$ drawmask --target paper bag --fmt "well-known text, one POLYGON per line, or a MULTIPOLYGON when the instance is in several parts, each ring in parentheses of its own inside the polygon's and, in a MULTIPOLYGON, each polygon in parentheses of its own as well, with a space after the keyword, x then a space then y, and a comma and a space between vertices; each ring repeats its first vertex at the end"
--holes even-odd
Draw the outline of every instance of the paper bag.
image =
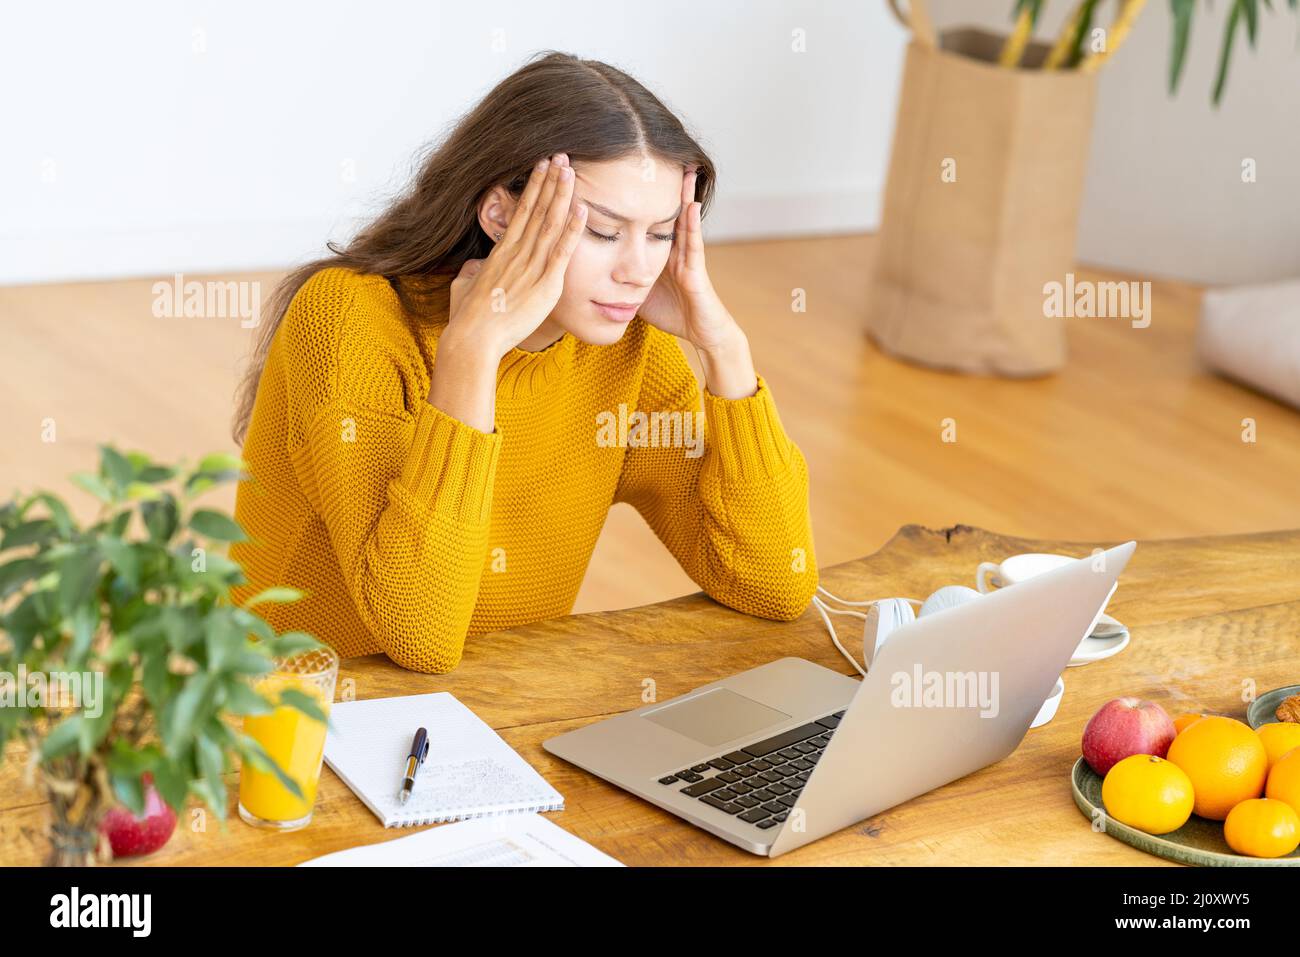
POLYGON ((1076 226, 1092 124, 1096 75, 1073 70, 1032 70, 1048 53, 1046 44, 1031 44, 1024 53, 1023 68, 1002 68, 995 63, 1004 38, 976 29, 946 30, 938 43, 913 16, 914 38, 908 47, 884 201, 875 276, 869 295, 867 332, 886 353, 926 365, 972 373, 1024 376, 1048 373, 1063 365, 1066 351, 1064 318, 1046 316, 1044 284, 1061 281, 1074 267, 1076 226))

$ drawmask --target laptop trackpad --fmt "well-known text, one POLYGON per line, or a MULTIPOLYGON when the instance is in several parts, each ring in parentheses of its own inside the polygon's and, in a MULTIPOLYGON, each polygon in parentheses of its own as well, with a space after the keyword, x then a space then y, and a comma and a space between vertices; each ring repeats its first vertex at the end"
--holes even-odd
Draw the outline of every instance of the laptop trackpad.
POLYGON ((791 716, 724 688, 717 688, 705 693, 641 715, 646 719, 701 743, 711 745, 749 735, 779 722, 788 720, 791 716))

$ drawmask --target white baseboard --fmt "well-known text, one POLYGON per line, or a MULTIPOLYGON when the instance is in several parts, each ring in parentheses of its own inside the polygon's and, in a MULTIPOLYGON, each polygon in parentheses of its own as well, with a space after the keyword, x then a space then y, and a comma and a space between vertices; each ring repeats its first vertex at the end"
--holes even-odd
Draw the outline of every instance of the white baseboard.
MULTIPOLYGON (((0 234, 0 285, 158 277, 178 273, 198 275, 280 270, 318 255, 326 255, 326 240, 344 240, 364 222, 364 218, 326 219, 315 220, 200 224, 151 230, 127 230, 111 233, 55 233, 18 236, 0 234)), ((879 226, 880 188, 803 194, 733 194, 717 202, 705 223, 708 241, 723 242, 874 231, 879 226)))

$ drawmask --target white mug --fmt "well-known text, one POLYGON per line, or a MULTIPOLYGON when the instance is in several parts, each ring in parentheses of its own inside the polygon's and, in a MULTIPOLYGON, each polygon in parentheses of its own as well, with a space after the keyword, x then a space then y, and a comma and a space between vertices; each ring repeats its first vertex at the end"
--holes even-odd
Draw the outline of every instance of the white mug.
MULTIPOLYGON (((983 562, 977 567, 976 582, 978 592, 986 594, 993 588, 1004 588, 1060 567, 1076 560, 1069 556, 1050 553, 1022 553, 1008 558, 999 563, 983 562)), ((1112 656, 1125 648, 1129 642, 1129 631, 1122 624, 1104 613, 1104 609, 1115 589, 1114 585, 1103 606, 1089 626, 1085 637, 1070 660, 1069 665, 1081 665, 1112 656), (1103 619, 1106 627, 1104 634, 1094 631, 1103 619)), ((1046 702, 1031 727, 1036 727, 1051 720, 1063 690, 1063 683, 1058 683, 1058 688, 1046 702)))
POLYGON ((1068 556, 1046 553, 1024 553, 1009 557, 1000 563, 983 562, 977 567, 976 586, 981 593, 987 593, 994 587, 998 588, 1010 586, 1069 563, 1076 560, 1068 556))

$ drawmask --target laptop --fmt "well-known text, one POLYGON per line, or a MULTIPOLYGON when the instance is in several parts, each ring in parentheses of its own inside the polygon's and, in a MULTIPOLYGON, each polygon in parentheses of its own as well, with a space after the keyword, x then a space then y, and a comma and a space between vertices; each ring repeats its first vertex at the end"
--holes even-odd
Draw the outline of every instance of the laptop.
POLYGON ((549 752, 752 853, 773 858, 1003 759, 1016 749, 1077 648, 1099 619, 1136 545, 1132 541, 1075 561, 975 600, 922 617, 891 634, 860 681, 798 657, 786 657, 700 687, 668 701, 655 703, 546 740, 543 745, 549 752))

